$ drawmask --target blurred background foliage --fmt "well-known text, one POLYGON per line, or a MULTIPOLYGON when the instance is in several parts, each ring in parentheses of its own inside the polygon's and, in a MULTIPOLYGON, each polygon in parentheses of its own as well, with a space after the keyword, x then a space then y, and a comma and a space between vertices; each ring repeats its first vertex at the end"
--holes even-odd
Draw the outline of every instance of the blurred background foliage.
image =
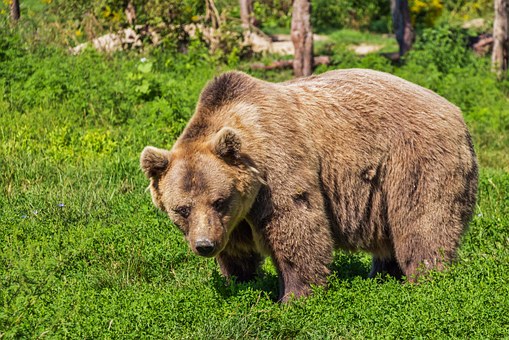
MULTIPOLYGON (((31 32, 38 32, 31 38, 43 41, 57 42, 65 46, 74 46, 82 42, 98 37, 106 32, 119 30, 128 26, 125 11, 128 1, 124 0, 21 0, 21 8, 23 20, 22 25, 31 32)), ((384 0, 312 0, 312 26, 317 33, 346 28, 383 33, 391 33, 392 28, 390 8, 390 1, 384 0)), ((136 13, 135 24, 157 27, 163 37, 163 44, 168 48, 177 48, 181 42, 188 42, 189 38, 182 29, 182 25, 205 22, 205 1, 195 0, 132 0, 136 13)), ((412 23, 420 30, 434 26, 438 22, 461 23, 465 21, 481 17, 486 19, 483 29, 489 29, 492 23, 493 9, 492 1, 486 0, 463 1, 441 0, 410 0, 409 4, 412 17, 412 23)), ((261 29, 269 33, 288 31, 290 27, 292 0, 260 0, 254 2, 254 12, 261 29)), ((225 24, 232 30, 239 30, 240 15, 237 1, 229 0, 217 0, 216 6, 225 24)), ((2 0, 0 7, 2 17, 8 16, 10 0, 2 0)))

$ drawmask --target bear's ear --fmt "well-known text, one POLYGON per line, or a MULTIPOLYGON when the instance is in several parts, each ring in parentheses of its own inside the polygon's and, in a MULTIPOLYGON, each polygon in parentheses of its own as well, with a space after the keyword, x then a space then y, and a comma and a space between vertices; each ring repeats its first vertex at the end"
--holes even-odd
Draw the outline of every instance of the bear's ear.
POLYGON ((241 146, 241 140, 237 132, 233 129, 229 127, 224 127, 215 135, 211 143, 212 149, 215 154, 224 159, 234 160, 240 158, 241 146))
POLYGON ((145 174, 149 179, 153 178, 155 179, 159 178, 161 174, 165 171, 169 164, 170 156, 169 158, 170 153, 169 151, 149 146, 144 148, 141 154, 140 160, 140 164, 142 169, 145 174))

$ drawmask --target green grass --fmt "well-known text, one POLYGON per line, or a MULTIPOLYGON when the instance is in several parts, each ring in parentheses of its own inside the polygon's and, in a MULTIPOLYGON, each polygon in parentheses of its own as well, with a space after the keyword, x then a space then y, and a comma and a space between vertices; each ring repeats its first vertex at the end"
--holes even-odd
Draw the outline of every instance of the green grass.
MULTIPOLYGON (((365 31, 359 31, 351 29, 342 29, 338 30, 331 30, 324 32, 314 33, 327 38, 326 40, 314 40, 314 51, 315 55, 320 55, 324 54, 328 55, 332 53, 333 49, 339 46, 346 48, 351 48, 355 46, 363 44, 378 46, 381 48, 376 53, 390 53, 397 52, 399 48, 394 36, 387 34, 382 34, 365 31)), ((283 28, 278 28, 273 30, 266 30, 266 34, 279 34, 290 35, 290 30, 283 28)))
MULTIPOLYGON (((387 70, 434 89, 461 107, 473 134, 482 169, 477 208, 469 231, 464 238, 457 261, 445 273, 435 273, 419 285, 401 284, 395 280, 367 279, 370 263, 369 255, 336 252, 327 289, 316 289, 313 296, 284 306, 274 302, 277 295, 277 276, 270 260, 265 263, 262 276, 250 283, 226 285, 213 260, 195 256, 170 221, 155 209, 146 190, 147 182, 139 169, 138 156, 145 145, 169 148, 192 113, 200 90, 206 81, 226 68, 204 59, 199 46, 188 55, 155 54, 148 56, 148 63, 143 63, 137 55, 105 56, 90 52, 75 57, 47 48, 28 53, 18 40, 2 40, 9 54, 0 56, 0 338, 203 338, 207 339, 256 338, 509 338, 509 332, 509 146, 507 132, 509 117, 506 88, 493 80, 480 61, 476 70, 465 67, 433 72, 410 58, 406 66, 396 68, 375 56, 359 59, 339 49, 335 57, 343 61, 331 67, 369 67, 387 70)), ((258 72, 256 76, 281 80, 280 74, 258 72)))
POLYGON ((331 41, 337 44, 352 45, 357 45, 364 44, 381 46, 379 53, 397 52, 399 49, 395 37, 388 34, 379 34, 366 31, 363 32, 355 30, 349 29, 343 29, 330 32, 329 37, 331 41))

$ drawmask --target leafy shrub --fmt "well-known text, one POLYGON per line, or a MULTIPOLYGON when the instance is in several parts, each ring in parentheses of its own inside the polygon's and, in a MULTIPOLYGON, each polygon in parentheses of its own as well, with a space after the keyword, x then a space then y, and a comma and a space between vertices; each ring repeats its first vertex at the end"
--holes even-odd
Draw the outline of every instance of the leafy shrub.
POLYGON ((453 68, 459 68, 468 66, 475 62, 474 60, 475 56, 467 50, 466 38, 466 32, 458 28, 452 27, 446 25, 436 28, 426 29, 419 35, 417 40, 412 49, 409 53, 407 59, 416 65, 424 67, 431 67, 435 68, 442 73, 447 73, 453 68))
POLYGON ((334 29, 338 29, 346 27, 356 29, 365 29, 371 26, 372 22, 379 29, 383 31, 388 28, 386 24, 380 24, 380 20, 387 21, 390 15, 390 2, 379 0, 374 1, 358 0, 342 0, 338 1, 318 0, 312 0, 312 24, 317 30, 334 29))
POLYGON ((253 5, 253 9, 256 20, 260 25, 262 29, 271 32, 279 28, 290 29, 291 23, 292 0, 262 0, 260 1, 254 1, 253 5))
POLYGON ((441 0, 412 0, 408 2, 412 18, 413 25, 429 27, 432 27, 435 22, 439 17, 442 13, 443 5, 441 0))
MULTIPOLYGON (((25 11, 23 5, 21 19, 17 26, 22 29, 25 40, 30 42, 30 45, 52 45, 56 43, 62 46, 69 47, 98 37, 106 33, 118 31, 129 26, 124 12, 128 1, 112 0, 69 0, 51 0, 30 4, 30 9, 25 11)), ((190 38, 184 29, 184 25, 197 22, 206 23, 204 16, 204 2, 196 0, 173 0, 169 1, 149 0, 132 0, 136 10, 136 18, 133 24, 137 26, 141 39, 150 44, 152 38, 148 31, 148 27, 157 31, 160 37, 159 43, 167 50, 182 50, 190 38)), ((0 10, 8 14, 8 7, 5 1, 0 3, 0 10)), ((2 15, 1 19, 8 22, 8 15, 2 15)))
MULTIPOLYGON (((74 25, 77 25, 74 29, 82 31, 89 39, 101 34, 101 30, 115 30, 127 26, 125 14, 125 10, 127 2, 122 0, 88 0, 84 1, 78 0, 52 0, 47 3, 43 10, 53 21, 74 25)), ((194 22, 198 16, 204 13, 204 2, 196 0, 170 1, 146 0, 134 0, 132 2, 136 11, 136 24, 147 24, 155 27, 162 24, 167 27, 166 33, 176 33, 181 24, 194 22), (169 25, 176 26, 171 29, 169 25)))
POLYGON ((487 95, 478 95, 485 91, 493 91, 493 95, 486 96, 492 98, 502 95, 495 78, 490 71, 488 59, 477 57, 466 47, 466 34, 463 30, 447 26, 443 26, 432 29, 425 29, 419 37, 412 49, 405 58, 405 65, 397 70, 397 74, 438 92, 467 110, 475 107, 481 98, 487 95))
POLYGON ((481 17, 488 18, 493 15, 493 1, 491 0, 442 0, 444 7, 447 11, 449 16, 463 20, 468 20, 481 17))
MULTIPOLYGON (((312 0, 312 10, 311 17, 313 29, 317 31, 325 31, 333 29, 338 29, 346 27, 357 29, 365 29, 369 28, 379 32, 388 32, 390 20, 390 2, 379 0, 374 1, 360 0, 343 0, 339 1, 317 0, 312 0)), ((271 33, 287 32, 290 28, 291 24, 292 0, 261 0, 253 2, 254 15, 260 27, 265 31, 271 33)), ((237 17, 239 17, 238 1, 225 0, 218 2, 218 6, 237 17)))

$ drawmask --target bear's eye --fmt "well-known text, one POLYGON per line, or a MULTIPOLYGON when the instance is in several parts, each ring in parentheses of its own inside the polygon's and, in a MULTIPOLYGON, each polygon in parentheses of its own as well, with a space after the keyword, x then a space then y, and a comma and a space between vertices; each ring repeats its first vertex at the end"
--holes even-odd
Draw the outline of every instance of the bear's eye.
POLYGON ((175 213, 179 214, 181 217, 185 218, 189 217, 191 209, 191 207, 189 206, 180 206, 173 209, 175 213))
POLYGON ((223 198, 220 198, 215 201, 214 201, 212 205, 215 211, 220 213, 225 211, 227 206, 227 199, 223 198))

